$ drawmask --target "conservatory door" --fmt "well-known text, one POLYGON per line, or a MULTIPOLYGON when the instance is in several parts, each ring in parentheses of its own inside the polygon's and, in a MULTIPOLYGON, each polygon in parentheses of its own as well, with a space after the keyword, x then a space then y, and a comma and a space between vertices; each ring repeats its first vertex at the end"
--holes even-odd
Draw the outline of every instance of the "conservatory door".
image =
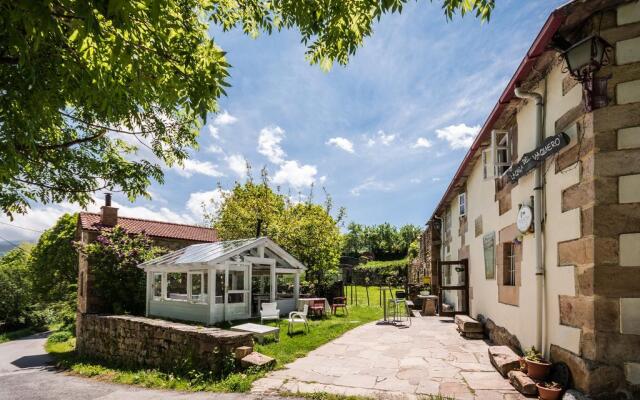
POLYGON ((226 298, 226 310, 225 314, 227 320, 246 318, 250 318, 249 309, 250 300, 249 279, 249 272, 250 264, 238 263, 227 263, 226 285, 227 289, 226 298))

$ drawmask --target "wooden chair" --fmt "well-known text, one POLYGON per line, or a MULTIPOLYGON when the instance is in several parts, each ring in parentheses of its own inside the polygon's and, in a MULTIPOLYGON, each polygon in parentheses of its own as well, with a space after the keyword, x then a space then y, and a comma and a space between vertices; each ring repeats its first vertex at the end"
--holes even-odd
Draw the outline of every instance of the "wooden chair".
POLYGON ((304 324, 304 328, 306 332, 309 332, 309 326, 307 320, 307 315, 309 308, 308 304, 304 304, 302 312, 294 311, 290 312, 288 320, 288 334, 293 334, 293 329, 296 323, 304 324))
POLYGON ((335 315, 338 308, 339 308, 343 309, 343 313, 348 316, 348 311, 346 301, 346 297, 335 297, 331 306, 332 312, 335 315))
POLYGON ((319 300, 313 300, 310 309, 313 315, 322 317, 324 316, 325 306, 325 301, 321 299, 317 299, 319 300))

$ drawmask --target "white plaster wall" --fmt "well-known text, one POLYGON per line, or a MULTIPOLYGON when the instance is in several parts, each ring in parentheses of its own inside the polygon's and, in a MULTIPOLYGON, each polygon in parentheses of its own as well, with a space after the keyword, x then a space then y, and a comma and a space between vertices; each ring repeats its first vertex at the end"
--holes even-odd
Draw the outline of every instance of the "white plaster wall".
MULTIPOLYGON (((483 314, 518 337, 523 347, 529 347, 535 344, 536 283, 535 276, 535 235, 530 233, 523 236, 522 250, 521 283, 519 290, 519 306, 498 303, 497 269, 495 279, 485 279, 482 236, 494 230, 498 244, 500 229, 515 223, 519 204, 529 204, 534 185, 533 172, 522 178, 511 193, 512 209, 499 217, 493 180, 483 180, 481 158, 478 158, 467 181, 467 201, 468 229, 465 240, 470 246, 470 284, 473 295, 470 302, 471 315, 483 314), (483 234, 475 238, 475 219, 481 215, 483 222, 483 234)), ((580 333, 579 329, 559 325, 558 295, 576 295, 573 266, 557 267, 557 242, 580 237, 580 210, 571 210, 565 213, 561 212, 561 191, 579 181, 579 172, 576 167, 567 172, 555 174, 555 165, 548 165, 545 196, 547 225, 545 234, 546 292, 544 307, 546 315, 546 352, 552 342, 578 354, 580 333)), ((555 135, 555 121, 566 112, 581 103, 581 87, 577 85, 562 97, 562 78, 561 66, 556 66, 548 76, 545 136, 555 135)), ((528 101, 519 111, 517 116, 518 130, 518 158, 535 147, 535 105, 528 101)), ((451 256, 446 259, 456 259, 459 247, 457 197, 452 203, 452 231, 451 256)), ((536 90, 542 93, 545 89, 542 82, 536 90)))

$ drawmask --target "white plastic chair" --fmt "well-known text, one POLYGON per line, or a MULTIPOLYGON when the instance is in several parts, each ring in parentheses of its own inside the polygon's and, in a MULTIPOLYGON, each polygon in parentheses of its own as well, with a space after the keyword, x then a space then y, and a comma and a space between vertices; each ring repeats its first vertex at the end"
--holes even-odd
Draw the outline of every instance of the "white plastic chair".
POLYGON ((309 326, 307 320, 307 314, 309 308, 307 304, 304 304, 303 311, 299 312, 300 311, 294 311, 290 312, 288 320, 288 332, 290 335, 293 331, 294 324, 299 323, 304 324, 305 331, 309 333, 309 326))
POLYGON ((261 309, 260 314, 261 318, 261 323, 262 325, 264 320, 279 320, 280 316, 280 312, 277 308, 277 302, 265 302, 261 304, 261 309))

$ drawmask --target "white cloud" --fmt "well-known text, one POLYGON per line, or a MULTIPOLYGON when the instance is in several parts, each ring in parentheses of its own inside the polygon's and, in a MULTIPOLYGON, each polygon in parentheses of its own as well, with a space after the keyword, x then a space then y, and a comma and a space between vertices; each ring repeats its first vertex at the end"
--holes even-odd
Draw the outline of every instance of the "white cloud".
POLYGON ((202 220, 204 213, 204 209, 216 215, 224 201, 225 197, 229 192, 229 191, 219 188, 212 191, 200 192, 191 193, 189 198, 186 204, 186 208, 195 216, 202 220))
POLYGON ((320 184, 324 184, 327 180, 327 176, 324 175, 319 178, 319 182, 320 184))
POLYGON ((280 164, 284 162, 284 158, 286 154, 280 145, 280 142, 285 138, 285 131, 281 128, 277 126, 273 126, 271 127, 266 127, 261 130, 258 141, 258 152, 268 158, 273 164, 280 164))
POLYGON ((350 153, 354 153, 354 150, 353 143, 349 140, 345 138, 341 137, 333 137, 335 138, 331 138, 325 143, 328 145, 332 145, 337 147, 345 151, 350 153))
POLYGON ((354 196, 358 196, 364 191, 378 191, 387 192, 393 189, 393 184, 384 182, 378 181, 373 178, 367 178, 364 182, 357 186, 351 189, 350 193, 354 196))
POLYGON ((410 183, 412 183, 416 184, 421 182, 421 179, 419 178, 411 178, 410 181, 410 183))
POLYGON ((432 147, 432 143, 426 138, 422 137, 418 137, 416 141, 412 146, 414 148, 428 148, 432 147))
POLYGON ((216 126, 212 125, 207 125, 208 130, 210 135, 215 139, 220 139, 219 130, 220 129, 216 126))
POLYGON ((218 154, 224 153, 224 151, 220 146, 214 145, 213 144, 206 147, 205 151, 209 153, 218 154))
POLYGON ((306 187, 310 186, 314 183, 317 172, 317 167, 310 165, 299 165, 297 161, 293 160, 291 161, 286 161, 282 163, 279 170, 275 174, 273 180, 274 184, 288 184, 295 188, 306 187))
POLYGON ((379 140, 383 145, 387 146, 391 144, 395 139, 396 138, 396 134, 386 134, 381 129, 378 133, 379 140))
POLYGON ((228 162, 228 167, 242 179, 246 178, 248 168, 247 167, 247 162, 245 158, 240 154, 234 154, 226 158, 227 164, 228 162))
POLYGON ((437 182, 441 180, 441 178, 437 177, 433 177, 432 180, 433 182, 437 182))
POLYGON ((179 174, 186 177, 190 177, 195 174, 200 174, 208 176, 217 177, 225 176, 224 174, 218 170, 218 167, 210 162, 206 161, 200 161, 193 159, 185 159, 182 167, 178 166, 174 166, 174 170, 179 174))
POLYGON ((478 125, 471 127, 463 123, 456 125, 451 125, 441 129, 437 129, 436 131, 438 138, 445 140, 449 142, 449 146, 453 149, 467 148, 471 146, 476 135, 480 131, 480 126, 478 125))
POLYGON ((231 125, 237 122, 237 117, 234 116, 228 113, 228 111, 224 110, 224 111, 216 116, 213 122, 214 125, 219 126, 231 125))
MULTIPOLYGON (((26 215, 16 214, 12 222, 6 215, 0 215, 0 236, 16 244, 25 241, 36 242, 42 231, 51 228, 64 213, 75 213, 83 210, 78 205, 67 202, 43 206, 35 205, 26 215)), ((113 201, 113 206, 118 208, 118 216, 187 224, 193 224, 198 221, 193 217, 198 217, 202 213, 191 215, 187 213, 180 213, 165 207, 155 209, 145 206, 131 206, 113 201)), ((86 211, 98 213, 105 200, 94 195, 94 203, 87 206, 86 211)))
POLYGON ((375 137, 371 137, 367 138, 367 146, 371 147, 377 143, 380 143, 381 145, 388 146, 397 138, 397 134, 390 133, 390 134, 385 133, 383 130, 379 130, 375 137))

